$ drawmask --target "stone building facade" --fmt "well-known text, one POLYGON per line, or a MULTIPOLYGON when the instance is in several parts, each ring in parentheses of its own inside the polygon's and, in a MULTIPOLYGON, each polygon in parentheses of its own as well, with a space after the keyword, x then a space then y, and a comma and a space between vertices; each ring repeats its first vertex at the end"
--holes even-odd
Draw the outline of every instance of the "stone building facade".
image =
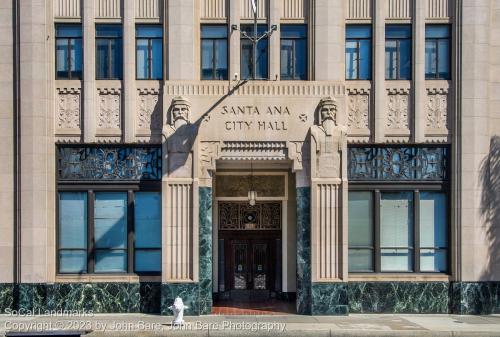
POLYGON ((2 90, 0 96, 0 309, 89 309, 98 312, 161 312, 165 314, 176 296, 183 297, 191 314, 210 314, 214 301, 263 296, 295 301, 298 314, 327 315, 366 312, 479 314, 500 312, 500 99, 500 2, 491 0, 257 0, 257 23, 276 28, 267 39, 267 79, 242 80, 242 25, 254 23, 251 0, 12 0, 0 2, 0 81, 2 90), (227 74, 223 80, 202 80, 202 54, 200 26, 221 25, 227 28, 227 74), (306 79, 297 80, 282 79, 281 37, 285 25, 305 25, 307 33, 306 79), (346 79, 346 27, 354 25, 371 27, 371 76, 367 79, 346 79), (161 26, 162 65, 160 79, 137 80, 138 25, 161 26), (57 78, 57 25, 81 26, 82 78, 57 78), (426 79, 426 26, 449 26, 449 77, 426 79), (410 76, 387 79, 388 25, 410 27, 410 76), (100 51, 98 25, 120 25, 120 76, 101 79, 97 56, 100 51), (369 232, 364 244, 354 240, 369 232))

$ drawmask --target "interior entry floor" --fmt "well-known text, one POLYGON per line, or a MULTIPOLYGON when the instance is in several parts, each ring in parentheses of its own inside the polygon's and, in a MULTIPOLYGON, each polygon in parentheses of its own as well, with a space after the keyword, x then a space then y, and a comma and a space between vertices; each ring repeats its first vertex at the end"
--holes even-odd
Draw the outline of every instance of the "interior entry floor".
POLYGON ((231 300, 225 300, 215 301, 213 305, 212 314, 217 315, 273 315, 296 314, 295 301, 286 301, 274 299, 268 299, 268 300, 256 302, 251 302, 231 300))

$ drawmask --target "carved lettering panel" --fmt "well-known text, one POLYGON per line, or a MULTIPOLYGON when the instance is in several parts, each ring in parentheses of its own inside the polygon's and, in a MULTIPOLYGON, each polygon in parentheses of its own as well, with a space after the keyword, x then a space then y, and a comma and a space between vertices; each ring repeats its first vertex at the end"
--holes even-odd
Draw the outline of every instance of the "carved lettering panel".
POLYGON ((63 130, 68 131, 75 131, 80 132, 81 122, 81 97, 79 88, 58 88, 57 99, 56 122, 56 128, 59 132, 63 130))

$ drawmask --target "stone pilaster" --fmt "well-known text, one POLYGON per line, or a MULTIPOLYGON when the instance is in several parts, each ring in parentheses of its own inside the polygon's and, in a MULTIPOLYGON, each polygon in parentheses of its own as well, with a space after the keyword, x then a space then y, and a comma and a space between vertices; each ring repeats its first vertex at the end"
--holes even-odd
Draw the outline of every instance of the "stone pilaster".
POLYGON ((228 46, 230 51, 229 56, 229 72, 228 77, 230 80, 234 80, 234 74, 238 73, 238 80, 240 77, 240 31, 236 30, 232 30, 232 25, 240 26, 241 7, 241 1, 228 1, 229 11, 229 41, 228 46))
POLYGON ((95 14, 95 1, 83 1, 83 16, 82 21, 83 43, 83 59, 84 65, 83 80, 83 134, 84 142, 94 142, 96 133, 96 116, 95 95, 96 91, 95 72, 95 24, 94 20, 95 14))
POLYGON ((373 34, 374 48, 373 63, 374 85, 374 135, 372 136, 375 142, 384 142, 385 127, 386 99, 385 62, 385 22, 386 10, 385 12, 386 1, 377 1, 376 6, 374 6, 374 25, 373 34))
POLYGON ((426 108, 427 96, 425 80, 425 1, 413 0, 413 7, 414 12, 413 17, 413 61, 414 70, 413 73, 414 107, 412 110, 414 112, 413 121, 414 125, 413 138, 415 142, 425 142, 425 122, 426 118, 425 114, 427 110, 426 108))
POLYGON ((272 80, 280 80, 280 29, 279 31, 280 23, 281 10, 282 0, 269 0, 269 28, 273 25, 277 25, 278 30, 272 33, 269 39, 269 79, 272 80))
POLYGON ((168 80, 193 80, 199 77, 199 67, 196 63, 195 46, 197 44, 192 41, 199 41, 199 26, 196 21, 197 6, 198 2, 194 0, 183 0, 181 1, 167 1, 168 7, 167 13, 168 17, 167 23, 169 27, 169 33, 167 41, 169 45, 168 49, 169 73, 168 80))
POLYGON ((125 142, 130 143, 134 142, 135 136, 136 94, 136 66, 135 61, 136 57, 135 44, 135 0, 123 0, 123 15, 123 67, 124 117, 124 136, 125 142))

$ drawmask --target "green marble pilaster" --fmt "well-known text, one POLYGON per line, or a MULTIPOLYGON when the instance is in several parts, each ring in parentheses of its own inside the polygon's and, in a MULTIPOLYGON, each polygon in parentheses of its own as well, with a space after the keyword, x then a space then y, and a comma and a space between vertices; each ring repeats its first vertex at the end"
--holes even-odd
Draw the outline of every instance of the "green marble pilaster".
POLYGON ((308 315, 311 314, 311 228, 310 205, 310 187, 300 187, 296 189, 296 200, 297 206, 296 210, 297 226, 297 275, 296 298, 296 309, 298 314, 308 315))
POLYGON ((200 314, 210 314, 212 310, 212 187, 200 187, 199 190, 199 268, 200 308, 200 314))
POLYGON ((469 315, 500 314, 500 281, 496 282, 454 282, 452 285, 452 313, 464 315, 469 315))
POLYGON ((47 288, 48 284, 32 284, 22 283, 17 285, 19 293, 18 309, 22 311, 37 312, 41 312, 47 309, 48 296, 47 295, 48 290, 47 288))
POLYGON ((7 309, 14 310, 15 306, 14 293, 14 285, 12 284, 0 284, 0 314, 4 314, 5 313, 7 309))

